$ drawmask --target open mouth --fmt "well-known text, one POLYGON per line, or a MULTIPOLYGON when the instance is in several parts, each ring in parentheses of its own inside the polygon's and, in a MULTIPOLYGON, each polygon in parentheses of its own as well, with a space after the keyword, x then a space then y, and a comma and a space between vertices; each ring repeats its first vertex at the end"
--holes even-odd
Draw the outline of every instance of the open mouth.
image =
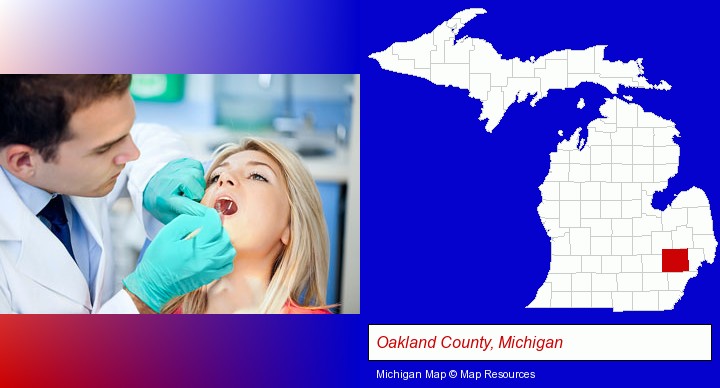
POLYGON ((228 216, 236 213, 238 209, 236 203, 232 200, 228 198, 219 198, 215 201, 214 208, 220 214, 228 216))

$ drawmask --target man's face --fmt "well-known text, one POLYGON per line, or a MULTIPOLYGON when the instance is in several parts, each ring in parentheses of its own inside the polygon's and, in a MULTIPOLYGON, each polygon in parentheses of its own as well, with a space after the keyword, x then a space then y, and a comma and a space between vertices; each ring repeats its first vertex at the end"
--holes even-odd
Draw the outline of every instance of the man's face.
POLYGON ((55 159, 46 162, 39 158, 31 184, 50 192, 88 197, 98 197, 106 195, 112 190, 121 171, 127 162, 135 160, 139 157, 139 151, 130 137, 130 131, 135 118, 135 106, 128 91, 121 96, 111 96, 93 103, 89 106, 73 114, 68 125, 72 138, 60 144, 55 159))

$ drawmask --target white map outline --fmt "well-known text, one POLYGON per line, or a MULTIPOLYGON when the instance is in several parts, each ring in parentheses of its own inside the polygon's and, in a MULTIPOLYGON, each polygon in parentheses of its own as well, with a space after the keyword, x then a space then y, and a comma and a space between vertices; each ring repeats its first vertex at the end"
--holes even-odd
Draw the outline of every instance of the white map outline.
MULTIPOLYGON (((695 187, 680 193, 664 211, 654 209, 651 204, 654 194, 667 188, 669 179, 678 173, 680 148, 673 140, 679 133, 674 123, 631 103, 632 95, 608 99, 600 108, 601 117, 589 123, 587 139, 580 140, 580 128, 568 139, 560 142, 556 151, 550 154, 550 170, 540 188, 543 200, 538 207, 538 213, 551 242, 550 272, 528 308, 611 308, 615 311, 640 310, 670 310, 679 301, 690 278, 695 277, 702 262, 713 263, 717 247, 708 198, 702 190, 695 187), (662 249, 687 249, 689 270, 682 272, 662 272, 662 249)), ((478 15, 487 13, 484 9, 474 8, 461 11, 429 33, 412 41, 395 43, 385 50, 370 55, 383 69, 426 79, 437 85, 458 87, 469 91, 469 97, 483 101, 479 121, 487 120, 485 130, 491 132, 496 128, 512 104, 523 102, 532 94, 531 107, 547 96, 550 90, 565 90, 587 82, 600 85, 616 96, 619 87, 670 90, 671 86, 664 80, 653 86, 643 75, 642 58, 625 62, 604 60, 605 45, 598 45, 582 50, 559 50, 523 61, 517 58, 505 59, 484 39, 465 37, 455 40, 461 29, 478 15)), ((576 108, 584 109, 584 99, 579 99, 576 108)))

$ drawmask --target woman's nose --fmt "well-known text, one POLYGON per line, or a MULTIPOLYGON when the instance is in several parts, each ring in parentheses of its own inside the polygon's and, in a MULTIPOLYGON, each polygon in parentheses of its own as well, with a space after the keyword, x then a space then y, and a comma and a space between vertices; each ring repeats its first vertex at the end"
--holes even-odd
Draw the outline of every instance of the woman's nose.
POLYGON ((235 182, 234 180, 229 174, 225 173, 221 173, 218 182, 219 187, 223 187, 224 185, 235 186, 235 182))

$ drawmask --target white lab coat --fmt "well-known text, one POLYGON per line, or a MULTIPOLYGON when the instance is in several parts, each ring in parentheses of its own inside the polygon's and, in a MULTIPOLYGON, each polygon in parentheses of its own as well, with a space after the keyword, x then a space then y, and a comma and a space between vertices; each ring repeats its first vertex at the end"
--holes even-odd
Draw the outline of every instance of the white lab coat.
POLYGON ((132 128, 131 135, 141 152, 139 159, 126 165, 111 193, 107 197, 91 198, 70 196, 70 201, 80 216, 90 236, 95 240, 102 250, 95 282, 94 304, 92 304, 87 283, 79 269, 62 244, 52 233, 23 203, 4 174, 0 171, 0 313, 138 313, 127 293, 116 284, 113 271, 114 267, 109 218, 109 209, 113 201, 127 190, 149 236, 153 237, 162 225, 142 208, 142 194, 147 183, 153 175, 169 161, 189 155, 187 147, 178 135, 159 125, 137 124, 132 128))

